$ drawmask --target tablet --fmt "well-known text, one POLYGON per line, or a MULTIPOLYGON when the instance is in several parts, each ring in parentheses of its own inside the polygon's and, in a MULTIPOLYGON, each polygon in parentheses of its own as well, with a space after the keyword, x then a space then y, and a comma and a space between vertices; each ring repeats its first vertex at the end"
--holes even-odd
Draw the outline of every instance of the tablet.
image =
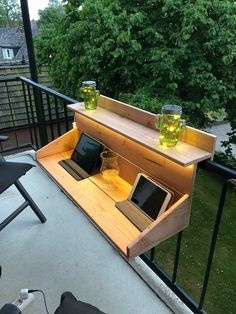
POLYGON ((72 154, 71 159, 72 160, 84 170, 88 173, 91 174, 92 170, 98 167, 99 159, 100 155, 104 148, 104 145, 93 138, 84 133, 82 133, 76 146, 72 154))
POLYGON ((173 195, 173 193, 163 186, 149 178, 149 177, 145 175, 140 173, 137 177, 135 181, 132 189, 128 198, 128 201, 138 208, 147 216, 152 220, 154 220, 165 211, 168 206, 173 195))

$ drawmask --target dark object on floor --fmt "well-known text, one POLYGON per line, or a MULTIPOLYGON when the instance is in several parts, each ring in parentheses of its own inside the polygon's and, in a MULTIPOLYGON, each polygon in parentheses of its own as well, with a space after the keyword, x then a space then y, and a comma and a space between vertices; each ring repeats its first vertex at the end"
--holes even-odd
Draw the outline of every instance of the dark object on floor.
MULTIPOLYGON (((30 206, 41 222, 44 223, 46 220, 46 218, 32 199, 23 186, 18 180, 22 176, 34 166, 30 164, 26 163, 6 162, 0 154, 0 194, 10 187, 13 183, 26 201, 20 206, 12 213, 2 222, 0 224, 0 232, 4 228, 16 217, 28 206, 30 206)), ((0 135, 0 142, 6 140, 5 138, 3 139, 0 135)))
POLYGON ((12 304, 5 304, 0 310, 0 314, 20 314, 22 313, 17 306, 16 306, 12 304))
POLYGON ((57 309, 54 314, 106 314, 97 308, 96 307, 86 303, 79 301, 75 298, 71 292, 64 292, 61 297, 61 300, 60 305, 57 309))

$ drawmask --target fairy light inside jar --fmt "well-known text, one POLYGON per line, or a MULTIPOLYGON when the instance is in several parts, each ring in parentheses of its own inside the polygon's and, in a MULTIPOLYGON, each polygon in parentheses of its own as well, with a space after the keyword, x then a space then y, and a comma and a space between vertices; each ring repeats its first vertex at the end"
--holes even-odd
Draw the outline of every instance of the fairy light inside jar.
POLYGON ((99 90, 96 89, 96 82, 94 81, 85 81, 82 83, 82 87, 80 89, 82 98, 83 98, 86 111, 87 110, 95 110, 97 107, 97 101, 99 94, 100 96, 99 90))
POLYGON ((182 107, 175 105, 166 105, 162 107, 162 113, 159 117, 159 122, 160 134, 159 141, 160 139, 160 144, 169 147, 174 146, 177 144, 181 130, 185 127, 185 121, 181 119, 182 107))

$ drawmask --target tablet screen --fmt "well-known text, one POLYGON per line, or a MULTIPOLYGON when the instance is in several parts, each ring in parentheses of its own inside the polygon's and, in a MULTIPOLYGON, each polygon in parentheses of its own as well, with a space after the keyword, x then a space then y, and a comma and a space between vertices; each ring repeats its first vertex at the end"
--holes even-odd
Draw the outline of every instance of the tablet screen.
POLYGON ((171 194, 167 191, 165 191, 162 187, 157 184, 156 184, 147 178, 141 175, 139 179, 131 197, 130 200, 132 202, 138 207, 146 214, 152 219, 155 220, 160 212, 164 204, 165 208, 166 208, 171 197, 171 194), (167 204, 166 202, 167 199, 167 204))
POLYGON ((103 145, 94 139, 87 135, 83 133, 82 133, 76 146, 72 154, 71 159, 75 162, 88 173, 91 174, 91 171, 95 168, 98 163, 100 154, 101 153, 103 149, 103 145))

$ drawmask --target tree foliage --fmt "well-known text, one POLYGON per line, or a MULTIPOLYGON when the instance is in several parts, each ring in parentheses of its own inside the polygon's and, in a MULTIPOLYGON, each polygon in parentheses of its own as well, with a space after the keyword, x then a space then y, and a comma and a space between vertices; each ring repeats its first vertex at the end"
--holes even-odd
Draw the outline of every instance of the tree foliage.
MULTIPOLYGON (((182 105, 188 122, 193 125, 203 127, 209 122, 208 111, 214 111, 225 105, 232 126, 235 130, 236 104, 236 6, 233 0, 177 0, 142 1, 120 0, 67 0, 64 5, 65 16, 54 23, 52 27, 40 29, 42 36, 38 44, 38 56, 41 63, 46 63, 57 87, 63 92, 76 98, 78 86, 84 79, 96 79, 102 93, 123 100, 131 100, 132 104, 157 112, 159 107, 164 103, 174 103, 182 105)), ((231 141, 235 141, 235 132, 231 137, 231 141)))
POLYGON ((19 26, 22 22, 21 10, 19 5, 16 0, 0 0, 0 27, 15 26, 19 26))

